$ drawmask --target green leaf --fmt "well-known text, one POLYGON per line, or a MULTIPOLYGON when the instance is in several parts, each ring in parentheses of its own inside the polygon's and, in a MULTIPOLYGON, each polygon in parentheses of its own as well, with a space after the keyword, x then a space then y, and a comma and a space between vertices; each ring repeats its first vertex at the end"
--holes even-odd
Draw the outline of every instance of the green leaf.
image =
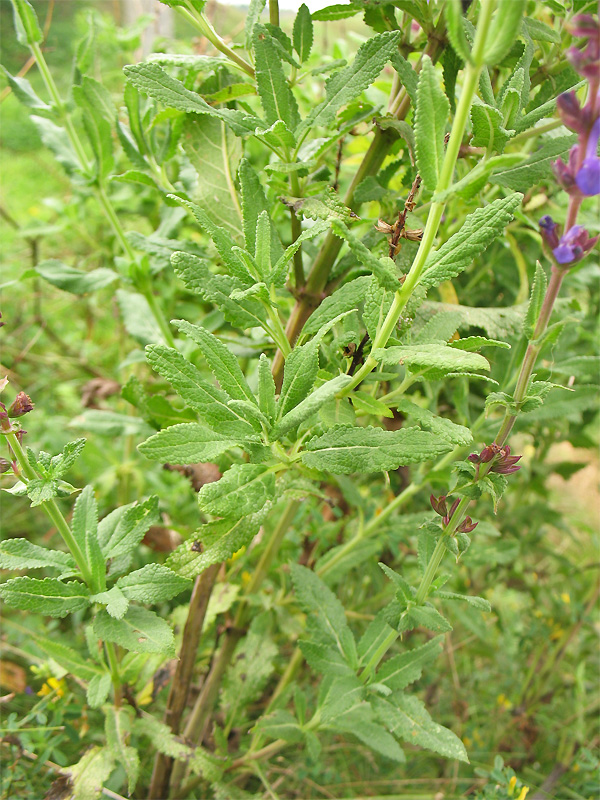
POLYGON ((65 169, 68 174, 80 173, 80 164, 72 147, 67 134, 64 128, 58 126, 50 120, 36 115, 31 115, 30 118, 34 124, 43 143, 54 155, 56 159, 65 169))
POLYGON ((262 412, 271 423, 275 418, 276 412, 276 402, 275 397, 276 389, 272 374, 270 361, 264 353, 260 355, 258 369, 258 401, 259 407, 262 412))
POLYGON ((167 462, 174 464, 191 464, 212 461, 220 455, 240 443, 240 437, 228 437, 215 432, 198 423, 185 423, 168 427, 154 435, 138 446, 141 453, 151 460, 167 462))
POLYGON ((301 335, 311 335, 317 332, 321 327, 342 314, 359 308, 364 299, 367 287, 371 284, 371 276, 360 276, 336 289, 333 294, 325 298, 318 308, 314 311, 305 324, 301 335))
POLYGON ((267 281, 271 273, 271 225, 269 215, 267 211, 263 211, 259 216, 257 223, 256 234, 256 240, 255 261, 257 265, 259 275, 263 281, 267 281))
MULTIPOLYGON (((397 50, 391 54, 390 60, 400 78, 401 83, 404 87, 414 107, 417 105, 417 92, 418 78, 417 74, 409 62, 397 50)), ((390 126, 399 131, 395 124, 390 120, 390 126)), ((413 137, 413 145, 414 143, 414 135, 413 137)))
POLYGON ((532 339, 537 321, 542 307, 547 287, 547 278, 541 263, 537 260, 535 275, 531 291, 529 303, 526 315, 523 324, 523 332, 528 340, 532 339))
POLYGON ((260 465, 246 464, 234 464, 218 481, 206 484, 201 489, 198 496, 199 506, 202 511, 219 516, 226 517, 239 518, 261 510, 267 502, 273 499, 275 492, 275 474, 266 467, 260 465))
POLYGON ((171 599, 190 587, 189 581, 177 575, 165 566, 158 564, 149 564, 120 578, 116 585, 129 600, 151 605, 171 599))
POLYGON ((95 635, 99 638, 113 642, 131 651, 141 653, 161 653, 172 658, 175 654, 175 647, 173 633, 168 624, 156 614, 146 609, 131 605, 125 616, 119 620, 112 617, 104 610, 100 610, 94 620, 93 627, 95 635))
POLYGON ((417 104, 415 128, 416 146, 416 157, 418 170, 426 188, 433 192, 436 188, 444 157, 444 136, 450 108, 448 100, 440 87, 437 75, 429 56, 425 55, 419 77, 417 92, 417 104))
POLYGON ((133 725, 133 730, 136 734, 149 738, 154 748, 165 755, 172 758, 182 759, 190 755, 191 749, 176 737, 168 726, 157 719, 149 715, 145 715, 134 720, 133 725))
POLYGON ((422 426, 426 428, 441 438, 454 445, 467 446, 473 441, 473 436, 471 432, 467 427, 454 423, 449 419, 438 416, 427 409, 421 407, 412 402, 407 398, 403 398, 391 404, 401 413, 411 417, 422 426))
POLYGON ((254 729, 270 739, 280 739, 292 743, 298 743, 304 741, 304 734, 298 722, 291 712, 284 709, 279 709, 265 716, 261 717, 254 729))
POLYGON ((355 673, 350 666, 346 658, 339 650, 330 646, 307 640, 298 642, 304 657, 311 668, 322 675, 329 675, 335 677, 340 677, 355 673))
POLYGON ((357 218, 356 214, 341 201, 338 194, 331 187, 327 187, 325 191, 319 194, 300 198, 287 196, 279 197, 283 203, 301 217, 316 220, 332 220, 349 221, 357 218))
POLYGON ((398 694, 392 701, 377 698, 375 702, 376 713, 379 718, 394 735, 411 744, 415 744, 446 757, 469 763, 466 751, 461 741, 453 732, 434 722, 425 708, 424 703, 415 696, 398 694))
POLYGON ((224 121, 237 136, 252 135, 261 122, 257 117, 248 115, 240 111, 226 108, 219 108, 211 106, 196 93, 186 89, 183 83, 173 78, 157 64, 148 62, 143 62, 135 65, 125 66, 124 71, 127 79, 142 93, 169 107, 188 113, 195 113, 203 115, 210 115, 224 121))
POLYGON ((269 506, 265 511, 237 520, 225 519, 205 524, 196 532, 198 539, 186 542, 171 554, 167 560, 166 565, 175 572, 184 577, 193 578, 200 574, 211 565, 225 561, 244 546, 248 545, 258 532, 269 506), (205 548, 201 553, 199 545, 201 541, 205 548))
POLYGON ((352 380, 351 376, 341 375, 324 383, 307 397, 283 416, 272 431, 271 438, 276 439, 280 438, 290 431, 295 429, 319 410, 326 402, 349 384, 352 380))
POLYGON ((141 503, 136 503, 118 508, 103 518, 98 524, 98 539, 103 553, 106 559, 113 558, 129 553, 137 548, 150 526, 159 523, 158 498, 154 496, 141 503))
POLYGON ((429 640, 426 644, 395 656, 387 660, 375 675, 372 682, 383 683, 395 692, 400 691, 421 677, 424 666, 438 657, 442 649, 443 636, 439 636, 429 640))
POLYGON ((78 570, 73 557, 67 553, 38 546, 23 538, 13 538, 0 542, 0 569, 19 570, 43 568, 50 568, 59 570, 65 573, 71 573, 78 570))
POLYGON ((36 579, 25 576, 12 579, 0 586, 0 595, 8 606, 53 617, 62 617, 88 607, 89 603, 89 592, 85 585, 77 581, 63 582, 55 578, 36 579))
POLYGON ((361 46, 352 64, 338 72, 328 79, 325 88, 325 99, 315 107, 300 127, 300 132, 307 131, 317 126, 328 127, 340 109, 355 99, 374 82, 386 63, 397 49, 401 36, 400 31, 388 31, 370 39, 361 46))
POLYGON ((514 133, 512 130, 508 131, 503 126, 504 119, 500 110, 482 102, 478 102, 476 98, 471 110, 471 120, 473 131, 473 137, 470 144, 474 147, 484 147, 490 151, 502 153, 506 144, 514 133))
POLYGON ((129 607, 129 601, 117 586, 113 586, 108 590, 91 596, 90 600, 95 603, 99 603, 105 606, 107 612, 113 617, 117 619, 122 619, 129 607))
POLYGON ((560 34, 545 23, 533 17, 525 17, 523 20, 523 24, 531 38, 537 41, 548 41, 559 45, 561 40, 560 34))
POLYGON ((489 65, 495 66, 502 60, 512 47, 518 34, 526 4, 526 0, 498 0, 494 16, 486 37, 483 55, 484 62, 489 65))
POLYGON ((48 656, 58 663, 59 665, 69 673, 85 681, 91 681, 102 677, 105 673, 87 657, 81 655, 73 649, 62 643, 45 637, 34 635, 35 644, 48 656))
POLYGON ((12 76, 4 67, 0 67, 7 79, 13 94, 25 106, 36 110, 40 113, 48 113, 52 112, 52 107, 41 100, 34 91, 29 81, 22 77, 16 76, 12 76))
POLYGON ((255 25, 260 22, 260 19, 266 3, 266 0, 250 0, 246 14, 245 25, 245 42, 246 50, 250 52, 252 45, 252 38, 255 25))
MULTIPOLYGON (((270 205, 266 197, 265 192, 258 175, 247 159, 241 159, 239 167, 239 175, 242 203, 242 210, 244 237, 247 251, 254 255, 256 251, 256 233, 259 216, 264 212, 270 215, 270 205)), ((271 253, 276 258, 280 258, 282 251, 281 243, 274 225, 271 230, 271 253)), ((272 127, 276 127, 277 123, 272 127)))
POLYGON ((353 254, 363 266, 370 270, 382 287, 389 290, 394 291, 399 288, 399 276, 396 271, 396 266, 392 259, 387 257, 379 258, 372 253, 360 240, 351 233, 345 225, 337 220, 333 220, 332 229, 334 234, 341 237, 347 241, 350 250, 353 254))
POLYGON ((43 35, 40 29, 35 11, 27 0, 11 0, 13 5, 14 23, 18 42, 25 46, 42 42, 43 40, 43 35))
POLYGON ((103 672, 102 674, 94 675, 90 681, 87 689, 86 696, 87 704, 92 708, 99 708, 107 701, 111 686, 111 676, 109 672, 103 672))
POLYGON ((166 343, 163 335, 146 298, 141 294, 118 289, 116 293, 117 302, 127 331, 131 336, 142 344, 155 343, 166 343))
POLYGON ((85 753, 77 764, 63 768, 63 773, 70 775, 70 791, 69 800, 98 800, 102 795, 102 786, 109 778, 115 764, 112 752, 107 747, 92 746, 85 753))
POLYGON ((106 742, 116 761, 122 765, 127 776, 129 797, 134 790, 139 776, 140 766, 140 761, 137 750, 127 744, 132 726, 133 709, 126 705, 117 708, 110 704, 105 710, 105 730, 106 742))
POLYGON ((309 10, 306 4, 302 3, 299 8, 294 21, 293 30, 293 44, 301 62, 306 61, 310 54, 313 43, 313 31, 312 18, 309 10))
POLYGON ((254 26, 253 35, 253 45, 255 60, 257 90, 261 100, 266 119, 269 125, 281 119, 292 131, 299 123, 299 114, 297 104, 284 73, 280 55, 266 27, 258 23, 254 26))
POLYGON ((373 720, 373 711, 371 705, 365 702, 351 709, 335 720, 335 728, 352 734, 371 749, 389 759, 403 764, 406 760, 405 755, 395 739, 384 727, 373 720))
POLYGON ((461 229, 442 245, 438 250, 432 251, 426 260, 420 283, 428 289, 456 276, 469 266, 476 256, 480 256, 485 250, 503 231, 505 227, 511 220, 523 197, 519 192, 504 198, 498 198, 488 205, 478 209, 468 216, 461 229))
MULTIPOLYGON (((231 275, 242 281, 243 285, 252 285, 254 281, 241 260, 232 250, 232 242, 230 234, 223 228, 215 224, 202 208, 195 204, 184 200, 174 195, 169 196, 175 198, 183 206, 189 209, 198 222, 210 236, 221 258, 231 275)), ((177 272, 187 285, 203 294, 208 287, 208 282, 212 277, 205 262, 194 256, 187 253, 177 252, 172 255, 171 261, 177 272), (190 284, 188 276, 193 276, 195 283, 190 284)))
POLYGON ((241 240, 240 222, 241 212, 234 182, 241 155, 241 142, 225 125, 221 120, 207 116, 195 117, 189 116, 183 128, 182 142, 184 150, 197 173, 197 182, 192 195, 192 200, 202 209, 214 224, 226 230, 230 243, 241 240))
POLYGON ((350 668, 354 669, 358 666, 358 661, 355 641, 346 621, 344 608, 338 599, 317 575, 311 570, 297 564, 291 564, 290 568, 295 591, 300 604, 306 611, 314 614, 320 629, 325 635, 337 648, 347 661, 350 668))
POLYGON ((92 577, 92 591, 101 592, 106 589, 106 565, 100 547, 98 537, 98 510, 92 486, 88 485, 83 490, 77 499, 74 509, 71 526, 73 535, 84 555, 92 577))
POLYGON ((250 389, 236 357, 218 338, 204 328, 189 323, 184 320, 174 320, 175 327, 193 340, 199 347, 220 387, 233 399, 249 401, 256 405, 256 401, 250 389))
MULTIPOLYGON (((269 283, 276 286, 282 286, 285 282, 287 274, 287 266, 294 255, 305 241, 312 239, 326 231, 329 227, 327 222, 323 220, 318 220, 308 229, 303 231, 298 237, 285 251, 273 268, 269 279, 269 283)), ((273 252, 273 242, 272 244, 272 254, 273 252)))
POLYGON ((479 354, 455 349, 444 344, 422 344, 411 346, 393 346, 385 349, 377 349, 372 352, 372 357, 384 365, 391 365, 402 364, 407 366, 413 371, 434 370, 436 379, 440 376, 449 372, 484 370, 489 371, 490 367, 489 362, 479 354))
POLYGON ((471 49, 466 37, 463 24, 463 10, 461 0, 448 0, 444 8, 447 34, 453 49, 468 64, 471 60, 471 49))
POLYGON ((35 270, 44 280, 61 289, 76 294, 84 294, 104 288, 119 279, 119 275, 111 269, 105 268, 99 268, 86 272, 71 267, 56 259, 48 259, 37 264, 35 270))
POLYGON ((489 602, 484 598, 471 595, 464 595, 446 591, 438 591, 433 594, 437 597, 447 600, 464 602, 481 611, 490 612, 492 608, 489 602))
POLYGON ((113 147, 111 124, 104 115, 104 108, 98 97, 98 92, 89 91, 84 77, 84 84, 72 86, 72 95, 75 102, 82 112, 82 119, 84 128, 91 147, 95 162, 96 173, 95 177, 101 181, 107 178, 114 166, 113 147))
POLYGON ((525 192, 543 181, 552 177, 552 163, 559 157, 565 158, 576 141, 576 137, 573 133, 569 135, 546 140, 542 147, 534 153, 525 161, 516 166, 500 171, 493 172, 489 179, 493 183, 521 192, 525 192))
MULTIPOLYGON (((255 433, 250 425, 228 406, 229 396, 223 391, 203 379, 198 369, 188 361, 176 350, 158 345, 147 348, 146 355, 149 362, 158 373, 167 379, 188 406, 198 412, 206 423, 222 431, 224 435, 213 438, 213 442, 228 437, 243 437, 255 433)), ((209 349, 206 342, 206 352, 211 352, 211 361, 216 362, 216 348, 209 349)), ((189 333, 193 330, 193 326, 182 322, 182 329, 189 333)), ((182 426, 175 426, 179 433, 183 431, 182 426)), ((201 441, 200 434, 195 434, 197 442, 201 441)), ((233 376, 228 381, 233 382, 233 376)))
POLYGON ((436 457, 452 449, 448 442, 441 442, 436 435, 413 428, 407 428, 391 431, 370 427, 363 428, 344 426, 336 426, 321 436, 314 437, 307 442, 301 457, 303 463, 307 466, 336 474, 346 474, 364 472, 376 472, 396 469, 401 465, 423 462, 436 457))

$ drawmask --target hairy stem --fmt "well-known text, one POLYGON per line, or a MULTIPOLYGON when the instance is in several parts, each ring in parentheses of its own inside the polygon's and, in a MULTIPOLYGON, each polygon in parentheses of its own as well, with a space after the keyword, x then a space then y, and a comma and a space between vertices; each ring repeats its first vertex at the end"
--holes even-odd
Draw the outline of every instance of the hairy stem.
POLYGON ((204 14, 198 12, 191 6, 186 7, 180 6, 175 6, 176 10, 204 36, 209 40, 214 47, 222 53, 251 77, 254 78, 255 74, 253 67, 228 46, 215 30, 204 14))

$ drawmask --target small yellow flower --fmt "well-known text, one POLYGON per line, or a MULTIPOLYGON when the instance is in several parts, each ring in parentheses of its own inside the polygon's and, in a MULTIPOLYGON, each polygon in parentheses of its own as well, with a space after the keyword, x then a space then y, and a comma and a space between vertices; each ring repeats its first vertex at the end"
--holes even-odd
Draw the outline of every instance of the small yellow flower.
POLYGON ((251 581, 251 574, 246 570, 244 570, 241 575, 241 579, 243 584, 246 585, 251 581))
POLYGON ((565 592, 561 593, 560 597, 563 603, 568 604, 570 604, 570 595, 568 592, 565 592))
POLYGON ((507 710, 511 709, 513 705, 511 701, 502 693, 497 696, 497 704, 507 710))
POLYGON ((38 696, 42 697, 51 694, 52 692, 56 692, 57 697, 63 697, 65 693, 66 684, 64 680, 59 680, 50 676, 37 693, 38 696))
POLYGON ((523 786, 517 800, 525 800, 526 797, 529 791, 529 787, 523 786))
POLYGON ((464 746, 467 748, 471 747, 472 741, 468 736, 464 736, 462 739, 464 746))
POLYGON ((513 795, 517 780, 516 776, 512 776, 509 782, 509 794, 511 798, 513 795))

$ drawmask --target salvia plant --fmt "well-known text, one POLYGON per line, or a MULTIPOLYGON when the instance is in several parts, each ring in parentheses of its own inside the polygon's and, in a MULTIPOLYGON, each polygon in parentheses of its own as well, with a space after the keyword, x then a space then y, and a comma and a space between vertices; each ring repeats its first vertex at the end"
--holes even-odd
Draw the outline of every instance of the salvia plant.
MULTIPOLYGON (((268 776, 279 756, 302 751, 302 763, 318 763, 332 738, 371 750, 371 763, 411 763, 420 748, 454 762, 469 762, 468 746, 414 686, 440 655, 454 620, 491 611, 489 600, 456 588, 456 568, 468 549, 477 550, 490 507, 503 519, 503 494, 529 470, 513 436, 560 412, 554 396, 585 405, 593 395, 566 371, 548 369, 558 342, 571 328, 578 310, 559 297, 563 282, 576 281, 595 244, 593 213, 600 190, 600 34, 593 3, 513 0, 354 0, 313 13, 300 4, 288 36, 280 25, 277 1, 250 0, 242 44, 232 44, 208 19, 204 0, 161 0, 211 45, 214 55, 156 53, 124 68, 124 95, 117 103, 95 70, 95 24, 77 47, 70 88, 60 91, 44 57, 41 27, 28 0, 12 0, 17 40, 29 50, 43 81, 43 94, 25 78, 7 74, 8 83, 69 178, 76 201, 104 216, 114 253, 110 264, 86 271, 53 259, 35 264, 35 276, 76 295, 113 291, 130 349, 120 390, 127 413, 93 410, 87 419, 130 442, 128 457, 141 463, 145 481, 128 486, 121 505, 97 499, 93 483, 76 487, 68 482, 86 441, 77 438, 55 455, 26 446, 37 422, 32 399, 6 382, 0 422, 6 444, 2 465, 7 491, 46 512, 63 545, 55 548, 12 537, 0 544, 0 567, 21 573, 1 584, 4 605, 47 617, 72 618, 78 638, 35 635, 35 644, 55 670, 51 691, 69 674, 81 705, 104 715, 104 733, 82 743, 78 763, 63 765, 47 797, 81 799, 101 796, 103 784, 138 797, 165 798, 277 796, 268 776), (183 539, 168 555, 151 557, 140 545, 169 503, 162 464, 190 479, 186 496, 197 498, 196 521, 180 523, 183 539), (316 53, 315 28, 361 14, 371 34, 354 51, 347 43, 316 53), (465 272, 473 292, 508 263, 520 277, 512 294, 485 308, 455 290, 465 272), (127 229, 127 203, 151 206, 154 231, 146 235, 127 229), (364 595, 372 594, 371 615, 358 613, 364 595)), ((524 798, 528 788, 499 758, 484 796, 524 798)))

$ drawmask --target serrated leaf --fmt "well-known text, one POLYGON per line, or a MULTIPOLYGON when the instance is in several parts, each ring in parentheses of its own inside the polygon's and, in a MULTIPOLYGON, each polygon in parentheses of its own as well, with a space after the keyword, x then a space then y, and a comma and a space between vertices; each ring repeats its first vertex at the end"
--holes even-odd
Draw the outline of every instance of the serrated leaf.
POLYGON ((56 569, 66 573, 77 571, 77 567, 72 556, 67 553, 38 546, 25 539, 13 538, 0 542, 0 569, 17 570, 47 568, 56 569))
POLYGON ((63 773, 70 775, 71 781, 69 800, 97 800, 102 794, 102 786, 108 779, 115 766, 114 756, 107 747, 91 746, 75 765, 62 768, 63 773))
POLYGON ((413 371, 435 370, 435 378, 449 372, 481 370, 490 371, 490 363, 480 354, 455 349, 444 344, 418 344, 420 345, 394 346, 383 349, 377 349, 372 352, 372 357, 384 365, 392 365, 401 364, 407 366, 413 371))
POLYGON ((351 709, 335 720, 335 728, 352 734, 371 749, 387 758, 403 764, 406 760, 404 753, 395 739, 383 726, 374 721, 372 706, 365 702, 351 709))
POLYGON ((198 539, 186 542, 171 554, 167 560, 166 565, 175 572, 186 578, 193 578, 200 574, 212 564, 219 563, 228 559, 235 553, 250 542, 258 532, 264 517, 264 511, 238 520, 225 519, 205 524, 196 533, 198 539), (201 543, 204 547, 202 553, 196 543, 201 543))
POLYGON ((324 300, 308 319, 302 330, 302 335, 311 335, 315 333, 324 325, 341 314, 358 308, 364 300, 366 290, 371 282, 371 276, 360 276, 336 289, 332 295, 328 296, 324 300))
POLYGON ((324 675, 330 675, 336 677, 340 677, 354 673, 347 660, 343 654, 336 648, 315 642, 304 640, 306 641, 300 641, 299 645, 303 655, 310 667, 318 673, 324 675))
POLYGON ((190 582, 176 574, 165 566, 158 564, 148 564, 143 567, 120 578, 115 586, 123 593, 126 598, 145 604, 153 605, 173 598, 190 587, 190 582))
POLYGON ((126 773, 128 782, 128 795, 132 794, 139 776, 140 762, 137 750, 133 747, 126 745, 131 731, 133 710, 128 706, 124 705, 120 707, 108 706, 105 710, 105 730, 106 742, 116 761, 122 765, 126 773))
POLYGON ((526 192, 534 186, 552 177, 552 163, 559 157, 566 158, 571 148, 576 141, 576 136, 572 134, 547 140, 542 146, 525 161, 518 165, 499 171, 493 172, 489 178, 490 182, 522 192, 526 192))
POLYGON ((141 653, 161 653, 172 658, 175 654, 175 647, 173 633, 168 624, 156 614, 146 609, 136 606, 130 606, 124 617, 119 620, 112 617, 104 610, 99 611, 94 620, 93 626, 94 632, 99 638, 113 642, 131 651, 141 653))
POLYGON ((91 596, 90 601, 103 604, 109 614, 117 619, 122 619, 126 612, 129 606, 129 601, 120 590, 117 586, 113 586, 109 590, 91 596))
POLYGON ((271 370, 271 364, 264 353, 260 355, 258 369, 258 401, 259 407, 262 412, 271 423, 275 418, 276 410, 276 402, 275 397, 276 389, 271 370))
POLYGON ((469 595, 464 595, 452 592, 439 590, 435 592, 435 596, 447 600, 464 602, 481 611, 490 612, 492 608, 489 602, 485 598, 469 595))
POLYGON ((314 414, 331 398, 346 387, 352 380, 351 376, 341 375, 324 383, 281 418, 271 433, 271 438, 276 439, 280 438, 297 427, 314 414))
POLYGON ((338 72, 328 79, 325 88, 326 98, 315 107, 302 124, 300 130, 305 131, 317 126, 327 127, 334 119, 338 111, 357 97, 372 84, 397 48, 400 38, 400 31, 389 31, 371 38, 360 47, 352 64, 338 72))
POLYGON ((212 372, 222 388, 232 399, 247 400, 255 404, 257 404, 236 358, 226 345, 211 333, 205 329, 182 320, 175 320, 173 324, 179 330, 184 333, 198 345, 212 372))
POLYGON ((294 743, 302 742, 304 738, 304 734, 295 717, 288 711, 284 709, 279 709, 269 714, 262 717, 256 725, 254 729, 271 739, 282 739, 287 742, 294 743))
POLYGON ((290 567, 296 595, 300 604, 305 610, 314 614, 320 628, 327 637, 337 648, 347 661, 351 668, 355 669, 358 663, 355 640, 347 624, 343 606, 333 593, 313 571, 293 563, 290 567))
POLYGON ((401 694, 394 697, 393 701, 385 700, 378 698, 375 703, 377 715, 390 731, 396 736, 409 743, 418 745, 446 757, 469 763, 466 751, 461 741, 453 732, 434 722, 427 711, 422 701, 414 696, 401 694))
MULTIPOLYGON (((183 357, 177 350, 158 345, 146 348, 147 359, 154 369, 170 383, 188 406, 198 412, 206 424, 216 427, 226 435, 239 436, 249 435, 254 432, 250 425, 228 406, 229 395, 206 381, 197 368, 183 357)), ((211 368, 216 368, 219 358, 223 353, 224 346, 218 349, 210 345, 210 341, 198 332, 198 338, 202 341, 209 356, 211 368)), ((227 358, 218 368, 220 376, 230 371, 224 366, 234 368, 232 362, 234 357, 230 354, 231 358, 227 358)), ((197 333, 191 324, 181 321, 180 328, 190 335, 197 333)), ((237 384, 236 375, 230 373, 227 381, 230 386, 237 384)), ((241 390, 238 384, 236 392, 238 396, 241 390)))
POLYGON ((55 578, 36 579, 25 576, 12 579, 0 586, 0 595, 8 606, 53 617, 62 617, 88 607, 89 603, 89 592, 85 585, 77 581, 63 582, 55 578))
POLYGON ((523 333, 529 341, 532 338, 538 318, 540 313, 547 287, 547 278, 541 263, 537 260, 535 274, 526 315, 523 321, 523 333))
POLYGON ((471 61, 471 48, 466 38, 463 23, 463 9, 461 0, 448 0, 444 9, 447 34, 453 49, 467 63, 471 61))
POLYGON ((505 198, 499 198, 488 205, 477 210, 468 216, 460 230, 449 239, 437 250, 431 252, 426 261, 420 282, 424 287, 429 288, 456 276, 466 269, 476 256, 481 255, 489 245, 501 234, 522 202, 523 194, 515 193, 505 198))
POLYGON ((343 203, 339 196, 331 187, 327 187, 323 193, 302 197, 283 196, 279 199, 297 215, 305 219, 320 220, 338 220, 347 222, 357 218, 355 213, 343 203))
POLYGON ((348 474, 358 472, 376 472, 396 469, 400 466, 429 460, 451 449, 451 445, 430 433, 411 428, 389 431, 371 427, 362 428, 345 426, 336 426, 321 436, 314 437, 307 442, 301 457, 304 464, 310 467, 338 474, 348 474))
POLYGON ((156 63, 144 62, 135 65, 125 66, 124 71, 127 79, 142 93, 157 100, 168 107, 189 113, 209 115, 219 118, 238 136, 251 135, 260 124, 260 120, 256 117, 237 110, 210 106, 200 95, 187 89, 182 82, 173 78, 156 63))
POLYGON ((383 288, 393 291, 397 290, 399 286, 399 277, 396 273, 396 268, 394 262, 389 257, 379 258, 372 253, 361 241, 352 234, 344 224, 334 219, 332 226, 332 230, 334 234, 343 238, 347 241, 350 250, 362 265, 371 271, 383 288))
POLYGON ((240 443, 241 437, 234 438, 221 435, 197 423, 185 423, 167 428, 154 435, 138 446, 141 453, 151 460, 167 462, 174 464, 190 464, 211 461, 223 453, 240 443))
POLYGON ((92 578, 92 591, 101 592, 106 589, 106 570, 105 561, 98 541, 98 510, 92 486, 87 485, 77 499, 74 508, 71 526, 72 533, 86 559, 92 578))
POLYGON ((109 672, 103 672, 102 674, 94 675, 89 682, 86 694, 87 704, 92 708, 100 708, 107 700, 111 687, 111 676, 109 672))
POLYGON ((266 467, 260 465, 246 464, 234 464, 218 481, 206 484, 201 489, 198 496, 199 506, 202 511, 219 516, 239 518, 261 510, 267 502, 273 499, 275 492, 275 474, 266 467))
POLYGON ((190 755, 191 751, 190 747, 183 743, 174 735, 169 727, 154 717, 147 715, 134 719, 133 731, 139 735, 144 736, 149 738, 154 748, 165 755, 172 758, 182 759, 190 755))
POLYGON ((35 92, 29 81, 23 77, 11 75, 5 67, 0 67, 7 79, 13 94, 17 99, 27 107, 37 110, 39 114, 52 112, 52 107, 44 102, 35 92))
POLYGON ((43 40, 43 35, 39 25, 35 11, 27 0, 12 0, 15 27, 18 42, 25 46, 42 42, 43 40))
POLYGON ((95 665, 90 659, 81 655, 73 649, 62 643, 45 637, 34 635, 35 644, 48 656, 58 663, 61 667, 71 674, 85 681, 90 681, 102 677, 104 674, 99 666, 95 665))
POLYGON ((159 521, 158 498, 154 496, 143 502, 118 508, 103 518, 98 524, 98 540, 106 560, 127 554, 136 549, 151 525, 155 524, 159 521))
POLYGON ((306 4, 302 3, 299 8, 294 21, 293 30, 293 44, 301 62, 306 61, 309 57, 313 42, 313 31, 312 18, 309 10, 306 4))
POLYGON ((421 646, 395 656, 387 660, 380 668, 372 680, 384 684, 394 691, 399 691, 420 678, 425 665, 437 658, 442 649, 443 637, 438 636, 421 646))
POLYGON ((454 445, 467 446, 474 440, 470 430, 464 426, 456 424, 449 419, 438 416, 432 412, 417 405, 407 398, 404 398, 392 404, 402 413, 415 419, 418 423, 442 438, 454 445))
POLYGON ((183 129, 182 142, 184 150, 197 173, 197 183, 192 194, 192 199, 216 225, 226 230, 231 242, 241 241, 240 220, 241 213, 234 181, 241 155, 241 142, 225 125, 221 120, 208 116, 190 117, 186 121, 183 129))
POLYGON ((503 124, 504 119, 500 110, 481 102, 474 102, 471 111, 471 120, 473 132, 471 143, 472 147, 485 147, 488 151, 502 153, 506 144, 515 132, 511 130, 507 131, 503 124))
POLYGON ((440 87, 436 72, 429 56, 424 55, 417 90, 417 104, 415 128, 417 168, 426 188, 433 192, 436 188, 444 157, 444 136, 450 108, 448 100, 440 87))
POLYGON ((280 55, 266 27, 258 23, 254 27, 252 36, 255 62, 257 90, 260 97, 265 116, 269 125, 281 119, 293 131, 299 123, 299 115, 297 104, 284 73, 280 55))
POLYGON ((148 303, 147 299, 141 294, 118 289, 116 293, 117 301, 126 330, 131 336, 142 344, 155 343, 166 344, 164 336, 148 303))

